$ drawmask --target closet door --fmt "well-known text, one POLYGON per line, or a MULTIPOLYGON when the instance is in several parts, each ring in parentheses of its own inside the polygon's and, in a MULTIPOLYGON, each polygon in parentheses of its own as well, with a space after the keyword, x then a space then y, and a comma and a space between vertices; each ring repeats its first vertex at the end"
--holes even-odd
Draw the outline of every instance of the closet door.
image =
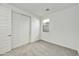
POLYGON ((11 32, 11 10, 2 6, 0 6, 0 54, 5 54, 3 53, 7 52, 11 50, 11 40, 10 36, 11 32))
POLYGON ((27 16, 19 13, 13 12, 13 15, 12 26, 13 24, 12 29, 12 47, 15 48, 25 44, 29 43, 29 39, 30 25, 30 17, 27 16))

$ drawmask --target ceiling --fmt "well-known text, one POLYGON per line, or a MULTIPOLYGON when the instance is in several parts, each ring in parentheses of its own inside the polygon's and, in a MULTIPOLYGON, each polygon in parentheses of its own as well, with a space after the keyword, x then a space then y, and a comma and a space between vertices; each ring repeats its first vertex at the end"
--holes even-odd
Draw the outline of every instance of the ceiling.
POLYGON ((10 3, 10 5, 12 5, 23 10, 31 13, 35 15, 41 16, 45 16, 58 11, 69 8, 73 6, 77 5, 77 3, 10 3), (46 10, 47 10, 47 11, 46 12, 46 10))

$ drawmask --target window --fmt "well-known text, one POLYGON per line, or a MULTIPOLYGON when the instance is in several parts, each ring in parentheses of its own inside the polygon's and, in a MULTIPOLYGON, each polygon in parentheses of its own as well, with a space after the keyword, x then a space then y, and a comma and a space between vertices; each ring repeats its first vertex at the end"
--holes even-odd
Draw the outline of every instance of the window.
POLYGON ((43 32, 49 32, 49 25, 50 19, 47 19, 43 20, 43 32))

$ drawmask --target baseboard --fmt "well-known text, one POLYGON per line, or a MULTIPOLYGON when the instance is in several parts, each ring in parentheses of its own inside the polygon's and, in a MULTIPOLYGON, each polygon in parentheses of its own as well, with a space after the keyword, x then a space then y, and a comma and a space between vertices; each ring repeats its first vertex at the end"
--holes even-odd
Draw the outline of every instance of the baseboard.
MULTIPOLYGON (((43 41, 49 42, 49 43, 61 46, 62 47, 67 48, 72 50, 77 51, 78 54, 79 50, 72 48, 66 46, 61 44, 57 44, 56 42, 53 42, 43 39, 43 41)), ((41 38, 41 40, 42 40, 42 39, 41 38)))

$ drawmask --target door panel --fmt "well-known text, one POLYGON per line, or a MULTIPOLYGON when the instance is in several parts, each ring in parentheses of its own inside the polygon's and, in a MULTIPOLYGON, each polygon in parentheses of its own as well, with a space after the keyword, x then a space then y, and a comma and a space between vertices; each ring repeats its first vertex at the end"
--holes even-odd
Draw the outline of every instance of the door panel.
POLYGON ((13 25, 12 28, 13 26, 12 35, 12 41, 13 39, 12 43, 13 41, 12 45, 14 49, 15 48, 25 44, 29 43, 29 30, 30 18, 27 16, 14 12, 13 13, 13 23, 12 21, 13 25))
POLYGON ((3 53, 7 52, 11 50, 11 38, 8 36, 11 32, 11 10, 2 6, 0 6, 0 54, 5 54, 3 53))

